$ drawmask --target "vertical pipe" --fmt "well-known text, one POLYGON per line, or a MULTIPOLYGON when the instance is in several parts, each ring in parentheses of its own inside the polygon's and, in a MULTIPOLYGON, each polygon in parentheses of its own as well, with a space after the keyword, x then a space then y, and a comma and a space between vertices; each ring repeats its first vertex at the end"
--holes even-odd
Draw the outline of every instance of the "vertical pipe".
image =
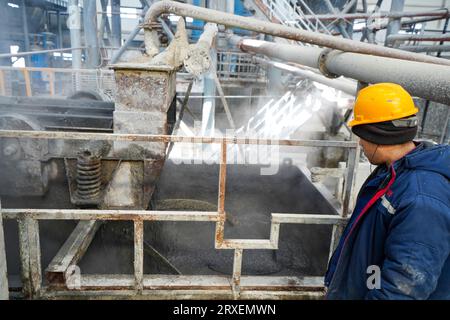
POLYGON ((202 135, 207 136, 213 136, 215 127, 215 100, 214 96, 216 95, 216 85, 214 80, 214 76, 216 72, 217 58, 217 52, 214 47, 211 50, 211 63, 212 67, 210 72, 204 75, 204 95, 209 97, 204 99, 203 103, 202 114, 202 126, 201 131, 202 135))
POLYGON ((58 36, 59 48, 63 48, 63 36, 62 29, 61 14, 59 10, 57 12, 56 10, 57 18, 58 32, 58 36))
POLYGON ((138 23, 135 28, 131 31, 127 38, 125 42, 120 48, 112 57, 110 63, 111 64, 115 64, 133 41, 137 34, 139 34, 140 30, 141 30, 141 26, 140 26, 147 11, 149 7, 148 6, 144 6, 142 10, 140 18, 138 23))
MULTIPOLYGON (((426 124, 426 120, 428 113, 429 106, 430 104, 430 100, 426 100, 425 107, 424 105, 424 110, 422 118, 421 125, 420 133, 423 134, 424 129, 426 124)), ((442 34, 446 34, 449 22, 449 18, 448 17, 445 21, 442 34)), ((442 56, 441 55, 441 51, 438 51, 437 56, 438 57, 442 56)), ((444 127, 444 134, 443 138, 445 136, 445 132, 447 128, 448 127, 444 127)), ((439 45, 443 45, 444 41, 440 41, 439 45)))
MULTIPOLYGON (((395 19, 390 19, 390 20, 387 27, 386 34, 385 46, 394 46, 393 44, 389 44, 388 40, 388 36, 393 34, 397 34, 400 31, 401 27, 401 18, 393 18, 395 19)), ((403 11, 404 7, 405 0, 392 0, 390 12, 399 12, 403 11)))
POLYGON ((227 0, 226 3, 226 11, 229 13, 234 14, 235 10, 235 0, 227 0))
POLYGON ((84 32, 86 51, 87 64, 88 68, 98 68, 100 65, 99 47, 97 33, 97 22, 96 1, 88 0, 84 0, 83 4, 84 4, 83 12, 84 32))
POLYGON ((121 17, 120 13, 121 1, 119 0, 111 0, 112 20, 112 27, 111 25, 112 33, 112 46, 119 48, 121 45, 121 17))
POLYGON ((6 249, 4 239, 3 223, 1 209, 1 199, 0 202, 0 300, 8 300, 9 298, 9 291, 7 274, 6 251, 5 252, 6 249))
MULTIPOLYGON (((354 148, 349 149, 348 159, 347 164, 347 173, 345 181, 344 192, 344 197, 341 216, 344 218, 347 218, 350 212, 350 202, 352 195, 353 188, 359 161, 360 153, 360 146, 358 143, 357 146, 354 148)), ((341 237, 345 226, 341 225, 334 225, 332 232, 332 237, 330 245, 329 258, 330 259, 339 242, 339 240, 341 237)))
MULTIPOLYGON (((375 21, 375 18, 371 17, 369 17, 366 22, 365 35, 365 37, 367 37, 368 42, 374 44, 375 42, 376 31, 374 29, 373 25, 375 21)), ((377 2, 372 12, 372 16, 376 16, 374 15, 379 11, 381 6, 383 2, 383 0, 377 0, 377 2)), ((362 41, 365 39, 363 38, 360 40, 362 41)))
MULTIPOLYGON (((28 23, 26 5, 25 0, 22 0, 21 4, 22 12, 22 18, 24 37, 24 43, 25 51, 28 52, 30 51, 29 34, 28 27, 28 23)), ((29 56, 28 56, 24 59, 26 59, 26 65, 27 67, 31 67, 31 60, 29 56)))
MULTIPOLYGON (((67 26, 70 31, 70 35, 71 45, 72 48, 81 48, 81 21, 79 4, 78 0, 69 0, 68 7, 68 12, 69 16, 67 20, 67 26)), ((72 68, 77 69, 81 69, 81 49, 73 49, 72 52, 72 68)))

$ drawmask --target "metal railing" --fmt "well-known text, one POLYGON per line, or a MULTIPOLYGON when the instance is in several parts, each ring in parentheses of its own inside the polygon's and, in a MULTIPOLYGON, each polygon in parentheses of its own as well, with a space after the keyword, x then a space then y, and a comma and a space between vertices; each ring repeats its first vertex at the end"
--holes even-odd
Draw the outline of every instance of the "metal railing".
POLYGON ((28 67, 24 68, 8 67, 0 67, 0 95, 9 96, 41 96, 45 95, 50 96, 67 96, 76 91, 83 90, 98 92, 104 100, 113 100, 115 90, 114 71, 106 69, 81 69, 59 68, 46 68, 28 67))
MULTIPOLYGON (((92 91, 96 92, 106 101, 114 101, 115 95, 115 88, 114 71, 107 69, 81 69, 59 68, 43 68, 31 67, 21 68, 0 66, 0 95, 7 96, 67 96, 76 91, 92 91)), ((217 74, 218 78, 225 83, 238 82, 266 83, 267 79, 265 70, 252 60, 252 55, 246 53, 230 51, 218 51, 217 74)))
POLYGON ((234 81, 241 81, 265 83, 267 79, 265 69, 260 66, 259 64, 255 63, 251 55, 247 53, 230 51, 217 51, 217 76, 220 80, 225 82, 234 81))
MULTIPOLYGON (((95 140, 194 143, 219 144, 221 148, 220 157, 218 191, 218 212, 121 210, 29 209, 0 209, 0 215, 5 219, 16 219, 19 224, 20 255, 21 259, 23 291, 25 297, 50 299, 70 297, 93 298, 161 298, 170 299, 179 298, 236 299, 319 298, 323 296, 324 290, 321 277, 287 277, 241 276, 243 251, 250 249, 278 249, 280 224, 320 224, 333 225, 333 232, 329 251, 333 250, 346 222, 349 211, 349 206, 359 155, 359 145, 352 141, 288 140, 261 140, 249 138, 184 137, 178 136, 122 134, 85 133, 34 131, 0 130, 0 138, 12 138, 95 140), (269 145, 312 147, 340 147, 347 148, 349 152, 342 210, 341 214, 331 215, 279 213, 272 213, 269 239, 224 239, 224 230, 226 217, 225 204, 225 195, 227 160, 227 147, 235 145, 269 145), (57 220, 104 221, 117 220, 134 221, 134 275, 80 275, 80 285, 76 289, 60 288, 53 290, 51 286, 43 286, 40 261, 39 220, 57 220), (201 221, 215 223, 215 249, 234 249, 233 271, 231 276, 216 276, 144 275, 143 268, 143 221, 201 221)), ((0 270, 0 275, 6 275, 6 270, 0 270)))
POLYGON ((306 15, 315 17, 315 14, 303 0, 298 1, 280 0, 254 0, 254 3, 261 9, 272 22, 275 22, 289 26, 295 27, 306 30, 316 32, 323 32, 327 34, 331 34, 327 27, 318 19, 307 18, 306 15), (303 8, 307 11, 305 15, 303 8))

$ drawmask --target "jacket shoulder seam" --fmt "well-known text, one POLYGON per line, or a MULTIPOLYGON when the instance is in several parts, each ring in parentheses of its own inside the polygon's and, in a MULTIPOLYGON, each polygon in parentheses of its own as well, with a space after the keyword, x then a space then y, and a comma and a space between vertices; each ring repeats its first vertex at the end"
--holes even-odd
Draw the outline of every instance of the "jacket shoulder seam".
POLYGON ((425 198, 432 199, 436 201, 437 201, 445 206, 445 207, 450 208, 450 206, 446 203, 440 199, 432 195, 423 193, 424 192, 420 192, 413 198, 411 198, 411 204, 416 203, 417 203, 418 199, 420 196, 425 198))

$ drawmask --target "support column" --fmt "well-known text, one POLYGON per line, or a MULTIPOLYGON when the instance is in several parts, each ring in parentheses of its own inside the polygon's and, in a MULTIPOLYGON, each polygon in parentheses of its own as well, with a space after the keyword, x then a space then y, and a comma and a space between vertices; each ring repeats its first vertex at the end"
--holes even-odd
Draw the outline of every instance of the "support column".
POLYGON ((59 48, 63 48, 63 37, 62 30, 61 17, 61 13, 58 9, 57 13, 57 17, 58 33, 58 46, 59 48))
POLYGON ((86 51, 86 62, 88 68, 96 68, 100 67, 100 53, 97 34, 97 11, 96 1, 88 0, 84 0, 83 5, 84 3, 83 14, 84 32, 86 51))
POLYGON ((111 0, 112 20, 112 45, 117 48, 121 47, 121 18, 120 13, 121 1, 119 0, 111 0))
MULTIPOLYGON (((26 6, 25 0, 22 0, 21 4, 22 12, 23 31, 24 33, 24 47, 26 52, 30 51, 29 35, 28 28, 28 24, 26 6)), ((26 60, 26 65, 27 67, 31 67, 31 61, 30 56, 28 56, 24 59, 26 60)))
MULTIPOLYGON (((396 18, 394 19, 390 19, 390 21, 387 27, 386 35, 385 46, 394 46, 387 41, 389 35, 396 34, 400 31, 401 27, 401 18, 396 18)), ((405 0, 392 0, 390 12, 399 12, 403 11, 404 7, 405 0)))
MULTIPOLYGON (((68 9, 69 16, 67 20, 67 26, 70 30, 71 48, 77 48, 81 47, 81 24, 79 3, 78 0, 69 0, 68 9)), ((81 69, 81 49, 72 50, 72 68, 77 69, 81 69)))

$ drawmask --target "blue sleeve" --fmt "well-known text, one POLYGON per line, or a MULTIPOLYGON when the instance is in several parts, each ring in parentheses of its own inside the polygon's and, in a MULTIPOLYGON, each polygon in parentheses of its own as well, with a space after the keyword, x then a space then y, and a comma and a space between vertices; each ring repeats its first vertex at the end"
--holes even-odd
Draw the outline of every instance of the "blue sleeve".
POLYGON ((379 289, 373 289, 368 291, 366 298, 370 300, 379 299, 395 299, 399 300, 414 299, 427 299, 435 290, 445 262, 450 252, 450 211, 448 206, 439 200, 426 195, 418 195, 415 199, 402 207, 400 206, 391 221, 385 245, 385 259, 380 269, 381 276, 379 289))

